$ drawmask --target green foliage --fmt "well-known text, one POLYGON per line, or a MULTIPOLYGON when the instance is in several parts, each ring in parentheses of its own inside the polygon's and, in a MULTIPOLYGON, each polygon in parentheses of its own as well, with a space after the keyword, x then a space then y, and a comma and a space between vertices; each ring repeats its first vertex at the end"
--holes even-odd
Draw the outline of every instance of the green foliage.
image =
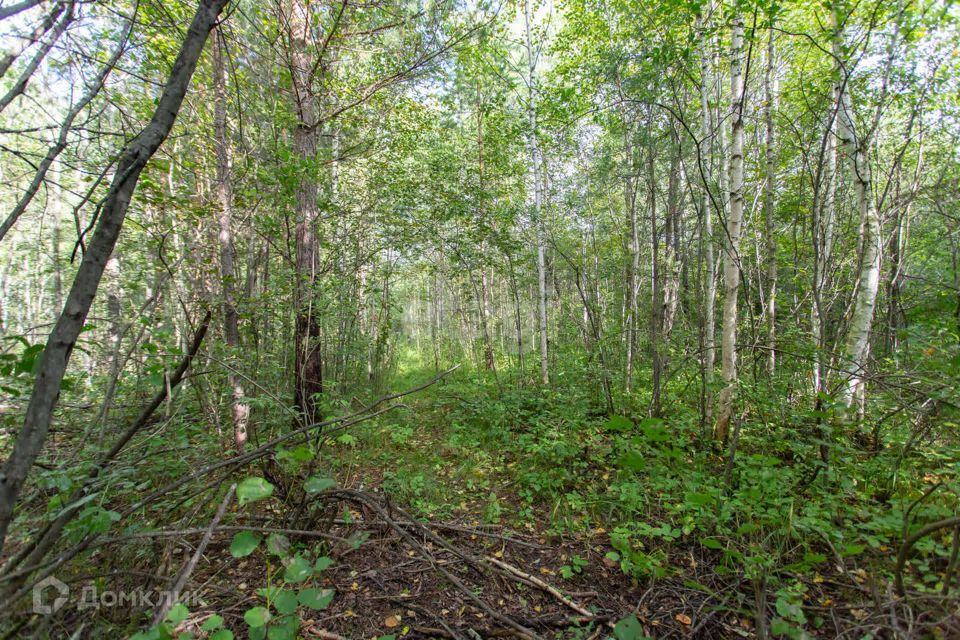
POLYGON ((630 615, 617 622, 613 631, 616 640, 646 640, 650 637, 644 633, 638 620, 635 615, 630 615))
POLYGON ((272 484, 260 477, 248 477, 239 483, 236 491, 240 506, 267 498, 273 494, 274 488, 272 484))
POLYGON ((259 545, 263 537, 255 532, 245 531, 238 533, 234 536, 230 546, 230 553, 236 558, 240 558, 245 557, 253 553, 259 545))
POLYGON ((318 493, 330 489, 336 486, 336 481, 330 478, 326 478, 315 476, 313 476, 304 483, 304 490, 309 494, 318 493))

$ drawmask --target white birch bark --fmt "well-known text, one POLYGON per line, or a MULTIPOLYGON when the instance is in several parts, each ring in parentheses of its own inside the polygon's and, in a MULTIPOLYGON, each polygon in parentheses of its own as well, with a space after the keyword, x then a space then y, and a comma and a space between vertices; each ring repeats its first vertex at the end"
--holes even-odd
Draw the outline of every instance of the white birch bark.
POLYGON ((856 203, 861 223, 861 252, 855 299, 849 323, 843 364, 844 384, 840 397, 848 409, 862 395, 869 348, 869 339, 879 286, 881 261, 881 234, 879 214, 873 202, 871 169, 869 157, 869 138, 857 136, 853 113, 851 93, 849 85, 850 75, 843 62, 843 35, 836 6, 831 13, 834 31, 832 45, 834 58, 839 66, 838 81, 837 130, 838 141, 848 165, 854 188, 856 203))
POLYGON ((730 81, 731 93, 731 146, 728 165, 729 185, 729 209, 726 220, 723 259, 724 293, 721 344, 721 374, 725 386, 718 399, 718 412, 715 434, 718 440, 726 440, 732 416, 737 376, 737 347, 738 296, 740 281, 739 249, 743 211, 743 169, 744 135, 743 107, 744 103, 744 84, 742 63, 744 26, 742 16, 738 14, 733 19, 731 43, 730 81))

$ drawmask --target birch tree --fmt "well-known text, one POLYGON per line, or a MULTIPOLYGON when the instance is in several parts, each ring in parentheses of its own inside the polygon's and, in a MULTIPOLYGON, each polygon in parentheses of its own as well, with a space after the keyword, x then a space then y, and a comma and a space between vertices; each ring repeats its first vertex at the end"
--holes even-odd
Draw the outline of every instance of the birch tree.
POLYGON ((728 168, 729 180, 729 209, 725 223, 723 262, 724 292, 721 345, 721 373, 725 386, 718 398, 718 410, 715 437, 722 441, 726 441, 734 409, 735 395, 737 381, 737 342, 738 298, 740 282, 740 242, 743 213, 743 188, 744 120, 743 115, 745 92, 743 65, 744 28, 742 15, 738 13, 733 16, 730 52, 730 76, 731 106, 730 111, 731 145, 728 168))
POLYGON ((542 384, 549 384, 548 332, 547 315, 546 235, 544 212, 544 181, 542 155, 538 139, 537 106, 537 80, 536 75, 537 57, 534 51, 532 31, 532 13, 530 0, 524 0, 524 16, 527 62, 527 77, 528 93, 527 108, 530 164, 534 189, 533 218, 536 233, 537 255, 537 293, 538 329, 540 360, 540 375, 542 384))
POLYGON ((833 34, 832 51, 838 70, 836 74, 837 116, 837 137, 847 163, 854 190, 856 209, 860 218, 861 234, 859 268, 856 284, 856 295, 848 327, 843 366, 844 376, 844 388, 841 395, 843 402, 849 409, 857 399, 862 401, 869 348, 869 340, 879 286, 882 243, 879 213, 873 200, 871 167, 869 155, 870 136, 858 136, 853 111, 849 72, 844 51, 844 20, 848 17, 841 14, 840 3, 834 3, 831 10, 833 34))

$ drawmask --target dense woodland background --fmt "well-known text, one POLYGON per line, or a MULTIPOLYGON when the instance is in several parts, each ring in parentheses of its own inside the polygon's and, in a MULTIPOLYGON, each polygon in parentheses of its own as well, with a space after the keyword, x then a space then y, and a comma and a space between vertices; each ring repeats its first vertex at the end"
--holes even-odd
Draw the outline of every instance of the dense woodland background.
POLYGON ((808 638, 945 638, 960 636, 960 433, 960 11, 952 0, 545 0, 198 0, 6 0, 0 3, 0 433, 0 630, 13 637, 262 638, 808 638), (71 594, 51 615, 37 609, 60 584, 71 594))

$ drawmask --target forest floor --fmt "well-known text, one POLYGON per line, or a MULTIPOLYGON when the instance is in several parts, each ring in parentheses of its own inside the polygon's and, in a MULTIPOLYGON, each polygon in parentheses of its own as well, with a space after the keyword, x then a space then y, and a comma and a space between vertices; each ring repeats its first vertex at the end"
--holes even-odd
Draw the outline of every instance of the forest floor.
MULTIPOLYGON (((671 528, 630 543, 637 552, 612 544, 623 521, 630 518, 656 524, 677 520, 667 503, 685 494, 640 496, 647 507, 633 516, 603 500, 615 472, 591 458, 599 435, 574 421, 550 423, 563 431, 546 456, 541 448, 551 439, 533 425, 524 441, 524 418, 510 402, 498 409, 454 384, 420 395, 398 414, 367 423, 337 437, 326 460, 339 488, 325 495, 322 518, 338 541, 323 548, 336 564, 323 573, 322 584, 338 594, 327 609, 303 620, 301 635, 320 638, 469 638, 524 637, 524 628, 544 638, 593 639, 763 637, 756 625, 772 627, 774 637, 960 637, 957 601, 941 599, 921 608, 896 598, 880 563, 890 559, 890 547, 839 553, 828 543, 777 551, 776 563, 761 580, 731 561, 732 552, 702 536, 671 528), (498 446, 495 432, 505 427, 517 446, 498 446), (652 566, 637 567, 646 558, 652 566)), ((219 538, 207 555, 226 559, 197 571, 191 582, 220 593, 211 607, 244 637, 243 611, 257 603, 256 589, 270 572, 268 556, 254 555, 237 561, 228 557, 229 538, 219 538)), ((250 516, 268 526, 281 526, 275 511, 250 516)))
MULTIPOLYGON (((547 638, 608 638, 615 623, 633 613, 651 637, 720 638, 737 636, 754 637, 752 616, 721 607, 705 589, 711 584, 721 593, 726 587, 711 570, 709 558, 695 558, 692 552, 682 574, 642 586, 624 575, 617 565, 604 560, 610 548, 605 534, 556 540, 534 532, 519 534, 504 527, 478 525, 473 521, 435 523, 426 525, 452 546, 446 550, 422 535, 417 536, 432 557, 424 557, 374 515, 368 522, 361 512, 354 512, 351 527, 372 534, 359 549, 340 548, 336 565, 325 572, 323 587, 334 589, 338 595, 324 613, 303 621, 302 634, 306 637, 376 638, 390 634, 409 638, 492 637, 523 637, 515 630, 504 624, 436 570, 446 568, 495 610, 547 638), (587 562, 580 572, 568 579, 560 577, 574 556, 587 562), (491 571, 490 563, 495 561, 514 570, 491 571)), ((196 585, 208 583, 213 578, 222 582, 223 606, 215 609, 226 617, 231 610, 239 613, 256 601, 256 596, 244 597, 250 586, 261 583, 267 570, 261 559, 239 560, 220 573, 213 565, 193 578, 196 585)), ((211 548, 210 553, 228 555, 226 539, 219 552, 211 548)), ((342 526, 334 526, 333 534, 347 535, 342 526)), ((193 621, 201 625, 203 616, 193 621)))
MULTIPOLYGON (((297 608, 299 637, 332 640, 530 637, 561 640, 672 638, 960 638, 960 601, 942 588, 953 569, 949 542, 924 541, 908 571, 909 599, 894 595, 892 567, 906 516, 932 521, 950 506, 916 499, 916 493, 877 497, 885 478, 850 484, 844 475, 869 479, 889 464, 881 455, 838 452, 832 469, 812 477, 801 464, 809 431, 803 417, 769 426, 756 421, 745 431, 733 473, 725 473, 726 459, 701 434, 693 410, 677 405, 666 420, 602 415, 573 384, 554 391, 519 388, 465 372, 403 399, 394 409, 343 431, 305 441, 229 478, 265 476, 277 490, 270 499, 232 506, 184 590, 202 597, 172 637, 217 638, 204 624, 216 618, 238 638, 248 638, 248 615, 254 607, 280 611, 271 589, 333 589, 329 605, 297 608), (291 585, 279 560, 290 552, 333 561, 305 582, 291 585), (296 449, 309 449, 310 468, 331 480, 323 490, 308 493, 296 449), (261 532, 255 545, 242 554, 233 549, 238 529, 261 532)), ((143 516, 148 521, 189 523, 193 536, 160 536, 95 551, 87 563, 133 585, 163 587, 193 552, 212 503, 172 497, 143 516)), ((201 415, 182 416, 185 432, 166 469, 172 479, 217 452, 191 448, 194 438, 209 438, 201 415)), ((142 623, 118 609, 100 611, 104 622, 124 637, 142 623)), ((425 382, 434 372, 415 369, 390 386, 406 390, 425 382)), ((57 622, 63 630, 92 629, 87 612, 76 612, 57 622)), ((922 477, 916 491, 940 481, 922 477)))

